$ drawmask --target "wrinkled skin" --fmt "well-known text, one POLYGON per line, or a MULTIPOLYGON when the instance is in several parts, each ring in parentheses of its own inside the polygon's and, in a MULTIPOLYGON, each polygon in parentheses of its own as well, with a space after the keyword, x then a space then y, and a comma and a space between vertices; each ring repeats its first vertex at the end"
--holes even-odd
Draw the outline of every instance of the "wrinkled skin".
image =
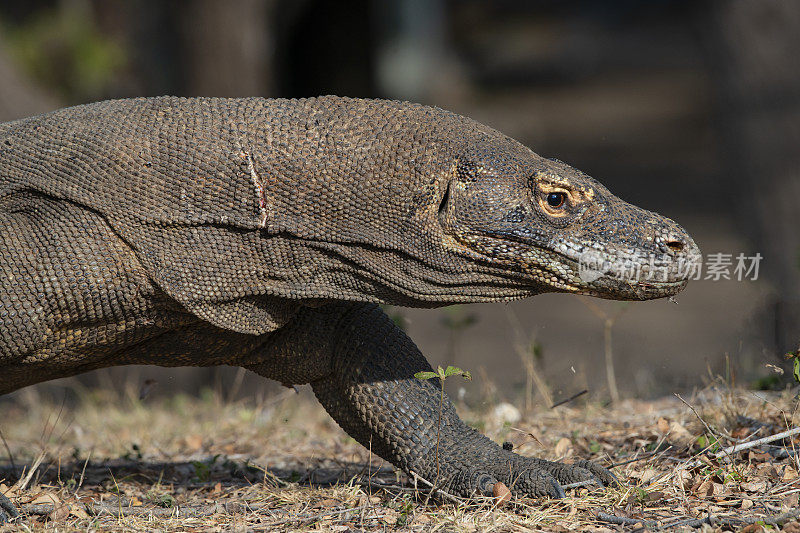
MULTIPOLYGON (((101 367, 126 364, 177 366, 240 365, 286 384, 311 384, 322 405, 352 437, 399 467, 464 496, 492 493, 502 481, 516 496, 563 496, 562 485, 590 479, 604 486, 615 482, 610 472, 585 460, 569 465, 520 456, 504 449, 462 423, 448 399, 443 407, 438 480, 435 451, 439 405, 438 382, 416 380, 413 373, 432 369, 411 340, 385 316, 377 304, 433 307, 462 302, 502 301, 555 291, 634 301, 670 296, 682 290, 700 250, 675 222, 621 201, 593 179, 563 163, 543 158, 515 141, 472 120, 439 109, 399 102, 322 97, 302 100, 152 98, 102 102, 0 125, 0 273, 7 281, 0 289, 0 393, 101 367)), ((0 519, 10 508, 0 501, 0 519)))

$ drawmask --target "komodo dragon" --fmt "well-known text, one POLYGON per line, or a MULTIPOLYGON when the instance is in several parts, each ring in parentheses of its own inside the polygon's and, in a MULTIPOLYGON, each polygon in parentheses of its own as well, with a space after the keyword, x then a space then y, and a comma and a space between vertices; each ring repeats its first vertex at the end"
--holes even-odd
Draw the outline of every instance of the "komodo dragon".
MULTIPOLYGON (((643 300, 674 295, 686 285, 687 270, 681 266, 700 257, 698 248, 684 230, 670 219, 625 203, 589 176, 559 161, 543 158, 514 140, 472 120, 437 108, 402 102, 326 97, 291 100, 157 97, 98 102, 0 125, 0 395, 34 383, 105 367, 128 364, 179 366, 237 365, 286 384, 310 384, 322 405, 347 433, 402 470, 435 480, 439 383, 413 378, 431 367, 412 341, 387 316, 377 304, 432 307, 468 302, 506 301, 554 291, 626 300, 643 300), (593 258, 593 269, 580 269, 585 257, 593 258)), ((516 455, 464 424, 448 400, 441 417, 439 485, 458 495, 490 494, 508 486, 515 495, 563 497, 562 485, 587 479, 606 485, 616 481, 607 470, 586 460, 569 465, 516 455)), ((14 508, 4 499, 5 515, 14 516, 14 508)))

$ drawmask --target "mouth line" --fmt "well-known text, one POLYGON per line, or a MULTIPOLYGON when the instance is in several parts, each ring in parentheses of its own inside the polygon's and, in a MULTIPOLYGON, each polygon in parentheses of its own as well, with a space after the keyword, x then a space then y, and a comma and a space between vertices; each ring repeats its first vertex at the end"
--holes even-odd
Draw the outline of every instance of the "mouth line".
MULTIPOLYGON (((506 244, 521 245, 539 249, 562 259, 562 263, 567 264, 573 271, 578 272, 579 261, 553 249, 539 247, 529 241, 515 236, 503 234, 490 234, 469 234, 462 238, 456 235, 457 240, 466 245, 470 244, 470 239, 486 239, 506 244)), ((606 273, 602 273, 600 278, 617 279, 629 285, 631 289, 639 288, 644 289, 652 288, 657 289, 670 288, 686 284, 689 279, 668 281, 628 279, 610 276, 606 273)), ((540 269, 555 277, 570 291, 581 294, 605 294, 593 288, 583 287, 576 285, 571 281, 566 280, 562 276, 548 268, 540 266, 540 269)), ((474 250, 472 251, 490 259, 507 260, 500 257, 490 255, 474 250)))

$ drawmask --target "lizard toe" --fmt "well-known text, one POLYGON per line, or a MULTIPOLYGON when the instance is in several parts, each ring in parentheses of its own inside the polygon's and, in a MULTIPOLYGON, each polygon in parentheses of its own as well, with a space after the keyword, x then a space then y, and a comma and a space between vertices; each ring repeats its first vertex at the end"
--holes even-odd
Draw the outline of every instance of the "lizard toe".
POLYGON ((621 485, 617 477, 607 469, 589 460, 579 460, 575 465, 588 471, 604 486, 617 487, 621 485))
POLYGON ((529 468, 518 472, 509 478, 509 487, 514 494, 519 496, 542 497, 549 497, 557 499, 565 497, 565 493, 559 481, 550 472, 537 468, 529 468))

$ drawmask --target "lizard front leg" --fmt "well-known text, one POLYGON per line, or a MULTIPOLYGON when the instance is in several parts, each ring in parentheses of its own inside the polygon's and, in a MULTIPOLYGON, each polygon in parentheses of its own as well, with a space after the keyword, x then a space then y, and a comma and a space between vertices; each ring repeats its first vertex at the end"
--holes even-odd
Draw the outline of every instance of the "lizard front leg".
POLYGON ((562 484, 590 480, 602 485, 617 483, 615 477, 607 470, 588 461, 570 465, 522 456, 506 450, 464 423, 457 415, 453 404, 446 397, 441 408, 441 423, 438 422, 440 407, 440 392, 438 380, 420 380, 414 377, 415 372, 432 370, 415 344, 377 306, 357 304, 343 312, 331 344, 331 373, 312 382, 313 389, 320 402, 341 427, 360 443, 407 472, 413 472, 457 495, 492 494, 495 482, 503 482, 516 495, 560 497, 564 495, 562 484), (439 442, 437 459, 437 428, 439 442))

